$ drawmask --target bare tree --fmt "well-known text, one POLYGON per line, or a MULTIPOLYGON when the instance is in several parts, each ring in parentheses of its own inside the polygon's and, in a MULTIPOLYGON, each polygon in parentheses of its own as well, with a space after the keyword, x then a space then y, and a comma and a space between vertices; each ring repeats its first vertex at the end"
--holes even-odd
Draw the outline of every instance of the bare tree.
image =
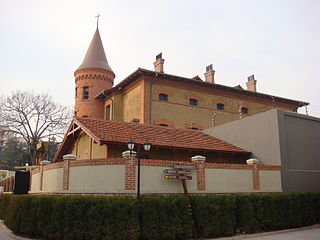
POLYGON ((49 94, 36 94, 32 92, 24 91, 14 91, 10 97, 1 97, 0 104, 0 124, 9 127, 11 131, 25 140, 29 148, 29 155, 31 163, 34 164, 36 157, 36 144, 42 139, 48 138, 49 134, 58 136, 64 134, 65 130, 71 119, 71 112, 67 107, 54 102, 49 94))

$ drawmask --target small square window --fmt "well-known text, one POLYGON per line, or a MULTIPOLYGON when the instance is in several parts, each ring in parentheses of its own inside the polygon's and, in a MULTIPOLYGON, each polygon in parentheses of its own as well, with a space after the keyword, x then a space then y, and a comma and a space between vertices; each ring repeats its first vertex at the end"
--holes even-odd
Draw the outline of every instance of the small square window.
POLYGON ((217 109, 220 110, 224 110, 224 104, 220 103, 219 102, 216 106, 217 109))
POLYGON ((89 87, 83 87, 83 99, 89 99, 89 87))
POLYGON ((168 95, 166 94, 159 94, 159 100, 162 101, 168 101, 168 95))
POLYGON ((249 113, 249 109, 245 107, 241 107, 241 113, 246 114, 248 114, 249 113))
POLYGON ((189 104, 193 106, 197 106, 198 104, 198 100, 194 99, 189 99, 189 104))

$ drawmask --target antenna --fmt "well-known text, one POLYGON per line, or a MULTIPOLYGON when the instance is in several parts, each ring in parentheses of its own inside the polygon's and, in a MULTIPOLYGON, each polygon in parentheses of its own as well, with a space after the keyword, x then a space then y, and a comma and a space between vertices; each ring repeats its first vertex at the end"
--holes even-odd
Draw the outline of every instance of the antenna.
POLYGON ((101 15, 99 13, 98 11, 98 15, 94 17, 97 18, 97 27, 98 29, 99 18, 101 15))

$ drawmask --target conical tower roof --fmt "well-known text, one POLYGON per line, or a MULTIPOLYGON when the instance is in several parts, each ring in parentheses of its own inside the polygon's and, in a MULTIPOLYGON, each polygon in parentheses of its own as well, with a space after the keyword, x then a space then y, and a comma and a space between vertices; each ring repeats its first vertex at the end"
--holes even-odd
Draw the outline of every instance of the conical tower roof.
POLYGON ((97 28, 87 51, 84 59, 82 63, 77 70, 95 68, 107 70, 113 72, 111 68, 108 63, 103 46, 98 28, 97 28))

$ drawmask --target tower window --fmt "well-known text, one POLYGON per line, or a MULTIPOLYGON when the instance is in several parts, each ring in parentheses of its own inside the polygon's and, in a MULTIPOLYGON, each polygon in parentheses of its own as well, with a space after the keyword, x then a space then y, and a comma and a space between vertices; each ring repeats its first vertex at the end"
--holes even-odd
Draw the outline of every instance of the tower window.
POLYGON ((220 110, 224 110, 224 104, 220 103, 219 102, 216 106, 217 109, 220 110))
POLYGON ((85 86, 87 87, 83 87, 83 99, 89 99, 89 87, 85 86))
POLYGON ((111 108, 109 104, 105 109, 105 119, 107 120, 111 120, 111 108))
POLYGON ((189 99, 189 105, 196 106, 198 105, 198 100, 196 99, 189 99))
POLYGON ((162 101, 168 101, 168 95, 166 94, 161 94, 163 93, 159 94, 159 100, 162 101))
POLYGON ((245 107, 241 107, 241 113, 246 114, 248 114, 249 113, 249 109, 245 107))

